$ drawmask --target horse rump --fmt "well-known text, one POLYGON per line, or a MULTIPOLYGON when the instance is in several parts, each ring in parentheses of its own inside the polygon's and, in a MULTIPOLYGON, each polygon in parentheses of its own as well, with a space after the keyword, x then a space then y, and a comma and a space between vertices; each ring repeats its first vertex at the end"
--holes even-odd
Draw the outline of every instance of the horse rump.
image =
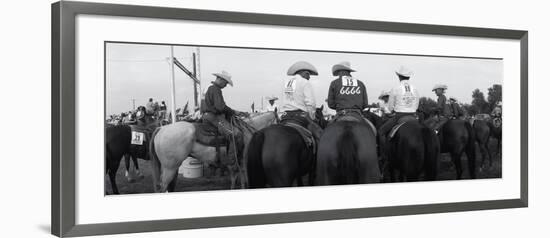
POLYGON ((476 174, 476 153, 475 140, 476 142, 475 136, 475 132, 471 124, 464 120, 464 124, 468 132, 468 141, 466 145, 466 152, 465 150, 468 159, 468 163, 470 175, 473 180, 477 177, 476 174))
POLYGON ((155 192, 158 192, 159 188, 160 176, 161 172, 160 165, 161 167, 160 162, 155 149, 154 140, 160 128, 156 128, 152 134, 151 137, 149 144, 149 156, 153 181, 153 188, 155 192))
POLYGON ((440 146, 439 141, 437 135, 435 135, 434 131, 429 128, 425 126, 422 126, 421 131, 423 139, 424 145, 424 172, 425 180, 433 181, 436 180, 438 171, 438 158, 440 151, 440 146))
POLYGON ((337 143, 338 155, 337 176, 336 176, 338 184, 354 184, 359 182, 359 170, 360 166, 357 154, 357 147, 352 129, 354 129, 349 125, 344 125, 343 132, 340 137, 337 143))
POLYGON ((262 153, 265 135, 263 129, 254 133, 252 137, 248 146, 247 155, 246 169, 250 188, 261 188, 265 187, 267 183, 265 173, 263 166, 262 157, 262 153))

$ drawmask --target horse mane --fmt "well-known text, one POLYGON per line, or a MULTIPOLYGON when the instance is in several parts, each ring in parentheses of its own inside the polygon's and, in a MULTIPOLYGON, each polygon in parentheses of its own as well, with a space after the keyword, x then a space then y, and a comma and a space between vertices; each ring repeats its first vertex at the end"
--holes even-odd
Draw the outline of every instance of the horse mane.
MULTIPOLYGON (((254 133, 256 130, 255 128, 245 121, 239 117, 235 116, 232 116, 231 120, 233 125, 239 129, 244 132, 247 131, 250 133, 254 133)), ((250 117, 249 117, 250 120, 254 119, 250 117)), ((254 118, 256 117, 258 116, 254 116, 254 118)))

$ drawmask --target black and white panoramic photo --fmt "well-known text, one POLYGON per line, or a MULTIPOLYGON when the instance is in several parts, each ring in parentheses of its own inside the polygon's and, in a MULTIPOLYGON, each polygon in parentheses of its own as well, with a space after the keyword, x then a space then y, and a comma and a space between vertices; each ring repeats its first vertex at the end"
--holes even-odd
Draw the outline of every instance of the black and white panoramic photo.
POLYGON ((318 50, 273 49, 118 42, 105 42, 105 166, 104 189, 105 195, 287 187, 404 182, 502 178, 502 103, 503 58, 471 57, 361 52, 337 52, 318 50))

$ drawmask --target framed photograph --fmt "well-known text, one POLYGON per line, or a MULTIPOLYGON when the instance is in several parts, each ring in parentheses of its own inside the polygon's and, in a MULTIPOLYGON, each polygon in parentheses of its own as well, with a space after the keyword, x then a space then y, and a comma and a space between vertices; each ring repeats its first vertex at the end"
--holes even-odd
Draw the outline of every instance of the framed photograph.
POLYGON ((524 207, 528 205, 527 158, 528 31, 246 13, 63 1, 52 4, 52 234, 62 237, 265 224, 524 207))

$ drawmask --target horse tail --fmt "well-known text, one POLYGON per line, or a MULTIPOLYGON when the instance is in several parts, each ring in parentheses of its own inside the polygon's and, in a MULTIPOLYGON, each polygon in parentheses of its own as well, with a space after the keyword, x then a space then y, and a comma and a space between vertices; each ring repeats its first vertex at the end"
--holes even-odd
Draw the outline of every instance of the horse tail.
POLYGON ((111 149, 108 142, 107 144, 106 142, 106 146, 105 161, 105 174, 108 174, 110 170, 109 168, 110 166, 112 156, 111 149))
POLYGON ((338 151, 337 180, 339 184, 351 184, 359 182, 359 162, 357 152, 357 145, 355 141, 353 131, 351 126, 345 125, 343 129, 344 129, 338 141, 336 146, 338 151))
POLYGON ((264 130, 261 130, 253 134, 253 135, 248 146, 246 168, 249 184, 249 188, 260 188, 265 187, 267 182, 263 166, 262 153, 265 135, 264 130))
POLYGON ((468 158, 468 161, 470 173, 471 177, 475 179, 476 178, 475 171, 476 155, 476 151, 475 140, 476 142, 475 136, 475 132, 471 124, 467 122, 463 122, 468 132, 468 140, 466 146, 466 154, 468 158))
POLYGON ((153 181, 153 187, 155 192, 157 192, 158 184, 159 186, 161 172, 160 167, 161 167, 159 158, 158 157, 155 148, 155 143, 154 141, 157 134, 160 129, 161 128, 156 128, 152 134, 149 146, 149 154, 152 173, 153 181))
POLYGON ((439 143, 437 137, 431 129, 426 126, 422 126, 421 131, 422 136, 424 143, 424 167, 426 180, 436 180, 437 176, 438 166, 438 157, 440 152, 439 143))

